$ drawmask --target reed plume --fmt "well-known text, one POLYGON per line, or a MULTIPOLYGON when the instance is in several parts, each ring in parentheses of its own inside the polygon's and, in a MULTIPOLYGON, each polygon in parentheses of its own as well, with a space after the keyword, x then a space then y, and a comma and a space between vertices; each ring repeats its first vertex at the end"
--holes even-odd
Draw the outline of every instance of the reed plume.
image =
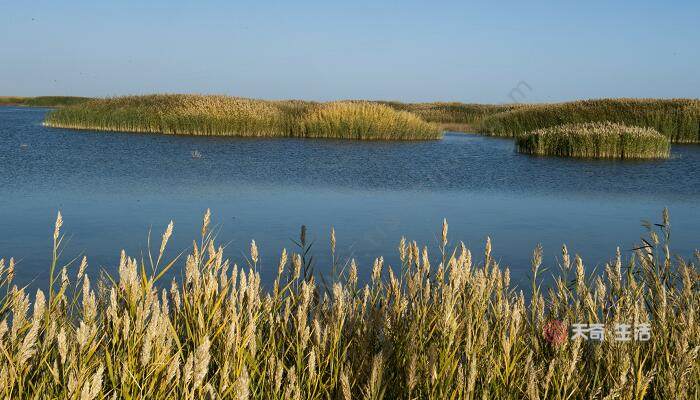
MULTIPOLYGON (((696 267, 700 254, 692 261, 672 256, 669 250, 670 224, 666 211, 659 224, 651 225, 643 244, 628 254, 618 251, 599 273, 587 270, 581 258, 562 247, 559 274, 544 282, 542 273, 547 266, 544 249, 538 245, 533 254, 528 294, 510 283, 510 271, 499 263, 489 239, 481 257, 476 257, 461 243, 450 249, 447 220, 443 222, 436 256, 414 241, 401 239, 398 264, 394 266, 377 257, 370 281, 360 281, 355 260, 329 284, 318 284, 315 275, 302 274, 302 255, 283 251, 275 280, 269 289, 261 284, 260 271, 265 268, 252 241, 252 265, 242 266, 226 258, 207 228, 212 216, 207 212, 200 237, 189 251, 181 279, 163 282, 177 259, 149 269, 149 259, 162 259, 174 230, 169 224, 155 255, 136 259, 122 251, 116 277, 105 275, 94 288, 81 265, 55 266, 66 275, 51 281, 46 293, 37 290, 34 300, 13 282, 14 261, 0 260, 0 351, 0 394, 3 398, 296 399, 359 398, 462 399, 485 398, 512 399, 664 398, 693 399, 700 397, 700 323, 700 275, 696 267), (572 338, 569 329, 573 324, 601 324, 609 329, 621 321, 635 327, 648 324, 652 335, 649 341, 595 341, 572 338), (68 290, 71 279, 79 290, 68 290), (290 257, 294 266, 286 271, 290 257)), ((61 217, 55 228, 56 246, 61 245, 61 217)))

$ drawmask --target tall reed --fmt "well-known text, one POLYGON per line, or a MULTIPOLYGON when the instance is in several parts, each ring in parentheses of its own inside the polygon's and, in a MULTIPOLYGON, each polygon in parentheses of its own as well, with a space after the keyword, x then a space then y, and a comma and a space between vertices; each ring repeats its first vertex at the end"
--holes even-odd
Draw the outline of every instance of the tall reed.
POLYGON ((324 104, 292 100, 288 101, 267 101, 224 96, 178 95, 149 95, 145 96, 131 96, 96 100, 53 111, 46 116, 45 125, 55 127, 80 129, 196 135, 251 136, 282 136, 369 139, 435 139, 441 136, 440 130, 413 115, 392 110, 388 107, 361 102, 344 102, 324 104))
POLYGON ((270 136, 281 134, 284 130, 282 113, 273 103, 265 101, 222 96, 168 95, 145 95, 98 99, 72 107, 55 110, 47 115, 45 122, 48 126, 65 128, 170 134, 270 136))
POLYGON ((137 259, 121 253, 116 276, 88 277, 87 259, 62 267, 58 259, 63 241, 60 213, 53 234, 54 250, 48 287, 31 296, 13 283, 16 263, 0 261, 0 280, 4 294, 0 299, 0 394, 5 398, 254 399, 473 399, 477 398, 520 399, 656 398, 693 399, 700 397, 700 323, 700 275, 696 266, 669 253, 670 224, 667 211, 658 225, 648 225, 649 236, 628 258, 619 251, 600 271, 587 270, 582 259, 563 246, 556 276, 544 283, 543 249, 539 246, 533 251, 528 296, 512 285, 510 270, 499 265, 488 238, 484 249, 473 253, 461 243, 451 246, 445 221, 436 256, 413 241, 402 239, 399 245, 400 265, 388 266, 381 257, 375 260, 366 284, 358 278, 360 267, 352 260, 338 271, 338 279, 321 286, 305 268, 306 247, 301 255, 283 250, 276 266, 263 261, 254 240, 243 265, 225 259, 223 246, 216 245, 210 229, 211 217, 207 211, 200 234, 187 255, 167 262, 163 256, 174 227, 169 223, 155 252, 137 259), (649 341, 617 341, 608 335, 603 342, 570 338, 567 328, 575 323, 600 323, 611 332, 616 323, 650 324, 652 335, 649 341), (185 263, 181 278, 168 284, 162 281, 180 259, 185 263), (271 287, 263 288, 260 274, 264 270, 277 275, 271 287))
POLYGON ((536 130, 532 132, 520 135, 516 139, 516 147, 519 152, 536 155, 549 155, 567 157, 594 158, 645 159, 668 158, 670 154, 670 140, 651 128, 630 127, 609 122, 599 123, 568 124, 536 130))
POLYGON ((608 121, 627 125, 654 128, 675 143, 700 143, 700 100, 694 99, 602 99, 600 100, 588 100, 554 104, 532 104, 484 118, 481 124, 481 130, 486 133, 498 136, 515 136, 538 129, 570 123, 603 122, 608 121))
POLYGON ((401 140, 420 139, 437 139, 443 135, 437 126, 424 121, 419 117, 411 113, 403 111, 397 111, 385 105, 362 101, 344 101, 324 104, 314 108, 300 120, 300 132, 303 137, 334 137, 358 139, 397 139, 401 140))

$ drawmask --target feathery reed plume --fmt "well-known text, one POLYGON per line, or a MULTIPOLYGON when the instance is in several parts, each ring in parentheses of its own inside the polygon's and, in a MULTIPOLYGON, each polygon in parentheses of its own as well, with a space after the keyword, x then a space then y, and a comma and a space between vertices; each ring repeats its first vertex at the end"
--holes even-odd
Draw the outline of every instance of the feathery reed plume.
MULTIPOLYGON (((15 262, 0 261, 0 281, 6 289, 0 300, 0 397, 93 399, 122 398, 320 399, 324 398, 497 399, 679 398, 692 399, 700 396, 700 323, 700 278, 696 261, 673 257, 669 251, 670 225, 667 210, 660 224, 648 224, 648 239, 631 254, 618 250, 604 272, 587 275, 582 258, 562 246, 561 273, 551 283, 543 281, 547 263, 540 245, 532 253, 531 292, 527 296, 510 283, 510 270, 498 264, 488 237, 481 262, 461 243, 449 252, 448 224, 444 221, 436 255, 404 237, 399 244, 400 265, 393 267, 376 257, 369 280, 360 284, 355 259, 325 287, 317 284, 316 275, 301 274, 310 250, 305 230, 300 234, 303 254, 291 254, 293 273, 283 273, 290 256, 283 249, 271 291, 261 284, 260 267, 239 267, 226 258, 207 228, 210 212, 205 215, 201 242, 193 245, 181 280, 174 279, 168 290, 159 287, 159 271, 148 272, 145 263, 121 253, 117 277, 104 277, 93 290, 83 266, 70 279, 68 268, 62 266, 61 288, 49 295, 37 290, 32 307, 29 295, 8 280, 15 262), (602 342, 569 337, 568 325, 599 324, 608 330, 602 342), (629 324, 630 340, 615 341, 615 324, 629 324), (75 279, 77 291, 68 291, 68 280, 75 279)), ((54 237, 60 245, 62 217, 58 217, 54 237)), ((251 260, 260 264, 257 246, 251 241, 251 260)), ((170 224, 163 238, 170 237, 173 230, 170 224)))

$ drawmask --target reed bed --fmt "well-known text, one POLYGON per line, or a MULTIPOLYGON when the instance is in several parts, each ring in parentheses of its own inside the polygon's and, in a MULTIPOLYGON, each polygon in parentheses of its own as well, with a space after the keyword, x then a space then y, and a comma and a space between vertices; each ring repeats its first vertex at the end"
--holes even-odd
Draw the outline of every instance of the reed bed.
POLYGON ((97 130, 196 135, 247 136, 279 136, 372 139, 438 139, 441 134, 437 128, 410 114, 395 111, 387 107, 363 102, 346 102, 323 104, 293 100, 287 101, 267 101, 224 96, 178 95, 149 95, 145 96, 131 96, 96 100, 54 111, 46 117, 45 124, 52 127, 97 130))
POLYGON ((512 137, 538 129, 570 123, 602 122, 607 121, 633 126, 653 128, 669 138, 674 143, 700 143, 700 100, 694 99, 602 99, 553 104, 532 104, 505 112, 485 117, 481 123, 480 130, 491 135, 512 137))
POLYGON ((518 104, 511 104, 499 105, 450 102, 414 103, 404 103, 392 101, 380 101, 379 103, 386 105, 398 110, 411 112, 417 115, 426 121, 436 123, 446 130, 462 132, 477 132, 481 121, 488 116, 520 108, 522 106, 518 104))
POLYGON ((299 253, 283 251, 274 266, 262 262, 254 240, 243 264, 237 265, 225 257, 210 231, 210 213, 206 213, 200 235, 186 256, 166 261, 164 253, 174 228, 171 221, 153 253, 134 259, 122 251, 117 276, 87 277, 87 259, 63 266, 58 259, 64 239, 60 213, 55 226, 48 287, 31 296, 13 283, 15 261, 0 261, 0 279, 4 294, 0 300, 0 392, 4 398, 127 399, 475 399, 595 399, 696 399, 700 394, 700 325, 697 320, 700 309, 700 276, 695 264, 672 256, 669 250, 670 226, 667 210, 659 224, 648 225, 648 238, 627 257, 618 252, 602 269, 591 272, 580 258, 563 247, 557 273, 544 282, 543 250, 539 246, 533 251, 528 296, 511 284, 510 270, 499 265, 488 238, 484 249, 473 253, 462 244, 451 246, 445 221, 436 255, 407 238, 399 242, 400 265, 388 266, 381 257, 375 260, 365 284, 358 278, 360 267, 353 261, 337 266, 335 233, 330 240, 335 276, 319 281, 308 270, 308 247, 302 234, 299 253), (650 324, 651 340, 615 341, 611 330, 616 323, 650 324), (599 323, 609 330, 604 341, 572 339, 568 328, 575 323, 599 323), (185 262, 181 278, 168 284, 163 281, 181 259, 185 262), (277 276, 270 288, 261 287, 261 270, 277 276))
POLYGON ((86 97, 64 96, 50 96, 28 97, 8 97, 0 97, 0 105, 18 105, 36 107, 61 107, 83 103, 91 99, 86 97))
POLYGON ((0 96, 0 105, 19 105, 24 101, 27 99, 23 97, 5 96, 0 96))
POLYGON ((31 97, 26 99, 22 104, 26 106, 41 107, 63 107, 80 104, 94 99, 86 97, 68 96, 40 96, 38 97, 31 97))
POLYGON ((440 129, 435 125, 424 121, 420 117, 405 111, 397 111, 385 105, 363 101, 346 101, 328 103, 316 107, 302 118, 301 123, 302 137, 314 137, 364 139, 396 139, 400 140, 423 139, 436 139, 442 136, 440 129))
POLYGON ((670 154, 670 139, 651 128, 631 127, 609 122, 599 123, 566 124, 549 128, 544 128, 520 135, 516 139, 516 147, 519 152, 533 155, 590 158, 648 159, 668 158, 670 154))
POLYGON ((272 102, 223 96, 169 95, 148 95, 146 96, 129 96, 95 100, 72 107, 55 110, 47 115, 45 122, 48 126, 65 128, 150 133, 201 135, 273 136, 283 134, 284 115, 272 102))

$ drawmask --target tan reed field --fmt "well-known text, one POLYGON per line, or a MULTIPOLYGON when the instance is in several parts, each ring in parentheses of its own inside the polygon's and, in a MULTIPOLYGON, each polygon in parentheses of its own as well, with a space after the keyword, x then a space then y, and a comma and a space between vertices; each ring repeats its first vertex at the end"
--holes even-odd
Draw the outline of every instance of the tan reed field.
POLYGON ((281 135, 284 129, 282 112, 272 102, 222 96, 171 95, 149 95, 145 96, 128 96, 95 100, 72 107, 55 110, 47 115, 45 125, 65 128, 135 132, 200 135, 226 135, 265 136, 281 135))
POLYGON ((465 132, 478 132, 480 123, 482 119, 488 116, 520 108, 523 105, 515 104, 495 105, 452 102, 410 103, 404 103, 393 101, 380 101, 379 103, 387 105, 398 110, 412 112, 428 122, 433 122, 439 124, 443 129, 452 131, 465 132))
POLYGON ((516 147, 519 152, 527 154, 587 158, 649 159, 668 158, 670 154, 670 143, 669 139, 652 128, 630 127, 609 122, 597 123, 566 124, 548 128, 540 129, 516 136, 516 147))
POLYGON ((436 139, 442 136, 440 129, 435 125, 424 121, 420 117, 405 111, 397 111, 385 105, 363 101, 345 101, 341 102, 333 102, 319 105, 303 116, 300 122, 301 128, 300 136, 311 137, 365 139, 396 139, 400 140, 423 139, 436 139))
POLYGON ((554 104, 532 104, 486 117, 482 120, 480 128, 482 132, 493 135, 514 137, 520 134, 539 129, 570 123, 603 122, 608 121, 627 125, 653 128, 669 138, 674 143, 700 143, 700 99, 623 99, 588 100, 554 104))
MULTIPOLYGON (((550 104, 512 104, 496 105, 449 102, 421 103, 404 103, 392 101, 344 101, 325 103, 296 100, 267 101, 226 96, 202 95, 147 95, 143 96, 129 96, 88 101, 84 98, 63 98, 62 104, 50 97, 21 100, 28 105, 75 105, 51 112, 44 123, 48 126, 81 129, 199 135, 326 137, 332 138, 379 139, 433 139, 441 137, 441 130, 485 133, 491 135, 512 137, 538 129, 573 123, 609 122, 655 129, 675 143, 700 143, 700 99, 603 99, 550 104), (403 112, 411 113, 419 118, 413 118, 403 112), (372 104, 389 108, 371 107, 372 104), (389 109, 399 112, 393 115, 389 109)), ((18 98, 5 98, 0 104, 14 102, 18 98)))
POLYGON ((266 101, 225 96, 199 95, 149 95, 145 96, 130 96, 96 100, 56 110, 47 115, 45 124, 52 127, 82 129, 196 135, 251 136, 282 136, 369 139, 435 139, 441 137, 441 133, 436 126, 429 124, 410 114, 394 111, 388 107, 361 102, 341 102, 324 104, 294 100, 286 101, 266 101))
POLYGON ((533 251, 527 295, 512 285, 509 269, 499 264, 488 239, 485 248, 473 253, 462 244, 451 245, 445 221, 436 255, 407 238, 399 242, 400 265, 388 266, 381 257, 375 260, 366 284, 358 279, 360 267, 353 260, 344 265, 337 261, 334 232, 330 241, 336 278, 319 281, 307 271, 306 253, 282 252, 278 263, 261 260, 254 240, 242 265, 229 260, 210 232, 210 213, 206 213, 200 235, 187 255, 166 261, 163 253, 174 230, 171 222, 154 252, 135 259, 121 252, 117 276, 87 277, 87 258, 63 266, 59 259, 64 239, 60 214, 56 222, 49 285, 32 295, 14 284, 15 260, 0 261, 0 279, 3 295, 0 299, 0 392, 3 398, 120 399, 393 399, 697 399, 700 395, 700 278, 697 265, 673 256, 669 250, 670 226, 667 210, 658 225, 648 225, 648 237, 628 258, 619 252, 600 269, 585 268, 583 260, 563 247, 556 274, 546 280, 541 246, 533 251), (573 338, 569 331, 575 323, 600 323, 607 330, 603 341, 573 338), (621 322, 637 328, 648 323, 650 340, 617 341, 612 327, 621 322), (166 273, 182 262, 184 269, 177 281, 164 282, 166 273), (277 275, 271 287, 262 288, 260 271, 277 275))

